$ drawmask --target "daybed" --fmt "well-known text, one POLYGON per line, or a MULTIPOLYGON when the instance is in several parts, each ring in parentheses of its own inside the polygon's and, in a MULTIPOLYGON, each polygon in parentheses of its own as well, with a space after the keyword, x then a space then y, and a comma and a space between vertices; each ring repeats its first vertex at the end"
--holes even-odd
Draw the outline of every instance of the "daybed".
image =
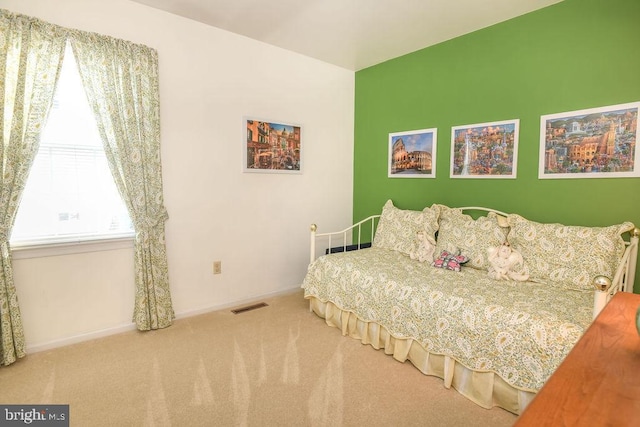
POLYGON ((483 208, 452 208, 436 204, 421 211, 400 210, 389 200, 380 215, 372 216, 340 232, 318 234, 316 225, 312 225, 309 269, 302 285, 311 310, 343 333, 384 351, 399 361, 411 361, 422 373, 443 378, 445 387, 451 387, 484 408, 498 406, 516 414, 521 413, 580 337, 595 316, 616 291, 632 291, 640 230, 628 222, 608 227, 586 227, 536 223, 520 216, 483 208), (498 271, 490 256, 507 245, 515 262, 507 271, 498 271), (327 239, 327 254, 317 257, 316 240, 327 239), (374 236, 371 247, 363 249, 362 236, 374 236), (631 238, 626 242, 622 236, 630 232, 631 238), (334 246, 336 237, 342 238, 338 247, 334 246), (443 263, 441 255, 449 253, 449 257, 443 263))

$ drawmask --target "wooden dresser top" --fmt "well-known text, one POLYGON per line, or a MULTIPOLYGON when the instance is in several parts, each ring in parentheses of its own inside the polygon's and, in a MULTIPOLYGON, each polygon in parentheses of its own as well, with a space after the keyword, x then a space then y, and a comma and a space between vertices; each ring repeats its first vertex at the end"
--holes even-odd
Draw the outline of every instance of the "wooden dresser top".
POLYGON ((640 426, 640 337, 635 326, 636 311, 640 305, 640 295, 623 292, 618 292, 600 313, 562 363, 518 419, 515 425, 520 427, 527 426, 640 426))

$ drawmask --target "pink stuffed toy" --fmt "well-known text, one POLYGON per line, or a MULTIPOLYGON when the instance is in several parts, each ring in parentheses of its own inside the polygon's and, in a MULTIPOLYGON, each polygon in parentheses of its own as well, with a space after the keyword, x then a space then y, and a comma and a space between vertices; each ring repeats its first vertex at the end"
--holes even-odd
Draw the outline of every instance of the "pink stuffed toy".
POLYGON ((458 272, 461 272, 461 265, 469 261, 469 258, 460 254, 453 254, 445 250, 441 254, 439 258, 434 261, 432 265, 438 268, 442 268, 458 272))

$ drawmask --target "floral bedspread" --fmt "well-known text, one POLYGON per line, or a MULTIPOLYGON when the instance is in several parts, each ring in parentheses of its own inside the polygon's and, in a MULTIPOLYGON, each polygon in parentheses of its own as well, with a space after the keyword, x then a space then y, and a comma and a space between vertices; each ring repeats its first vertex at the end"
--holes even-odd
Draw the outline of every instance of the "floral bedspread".
POLYGON ((495 372, 513 387, 528 391, 537 391, 555 370, 591 322, 592 316, 593 293, 568 290, 544 284, 529 282, 497 281, 489 278, 486 271, 465 267, 459 272, 436 268, 427 263, 421 263, 395 251, 378 248, 371 248, 356 251, 322 256, 312 263, 302 285, 306 297, 315 297, 324 302, 330 301, 341 309, 355 313, 361 320, 381 324, 396 338, 412 338, 431 352, 452 357, 470 369, 495 372))

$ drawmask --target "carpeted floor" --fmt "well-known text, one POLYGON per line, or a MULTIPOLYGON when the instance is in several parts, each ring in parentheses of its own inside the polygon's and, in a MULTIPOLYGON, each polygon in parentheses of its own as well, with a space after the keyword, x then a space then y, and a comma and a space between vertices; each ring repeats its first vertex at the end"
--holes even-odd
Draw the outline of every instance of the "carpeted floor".
POLYGON ((71 426, 393 426, 510 426, 516 421, 516 416, 498 408, 486 411, 452 390, 446 390, 441 379, 423 375, 409 363, 402 363, 356 340, 346 337, 309 311, 301 291, 264 300, 269 306, 237 315, 225 310, 178 320, 168 329, 150 332, 130 332, 30 355, 11 366, 0 368, 0 404, 69 404, 71 426))

